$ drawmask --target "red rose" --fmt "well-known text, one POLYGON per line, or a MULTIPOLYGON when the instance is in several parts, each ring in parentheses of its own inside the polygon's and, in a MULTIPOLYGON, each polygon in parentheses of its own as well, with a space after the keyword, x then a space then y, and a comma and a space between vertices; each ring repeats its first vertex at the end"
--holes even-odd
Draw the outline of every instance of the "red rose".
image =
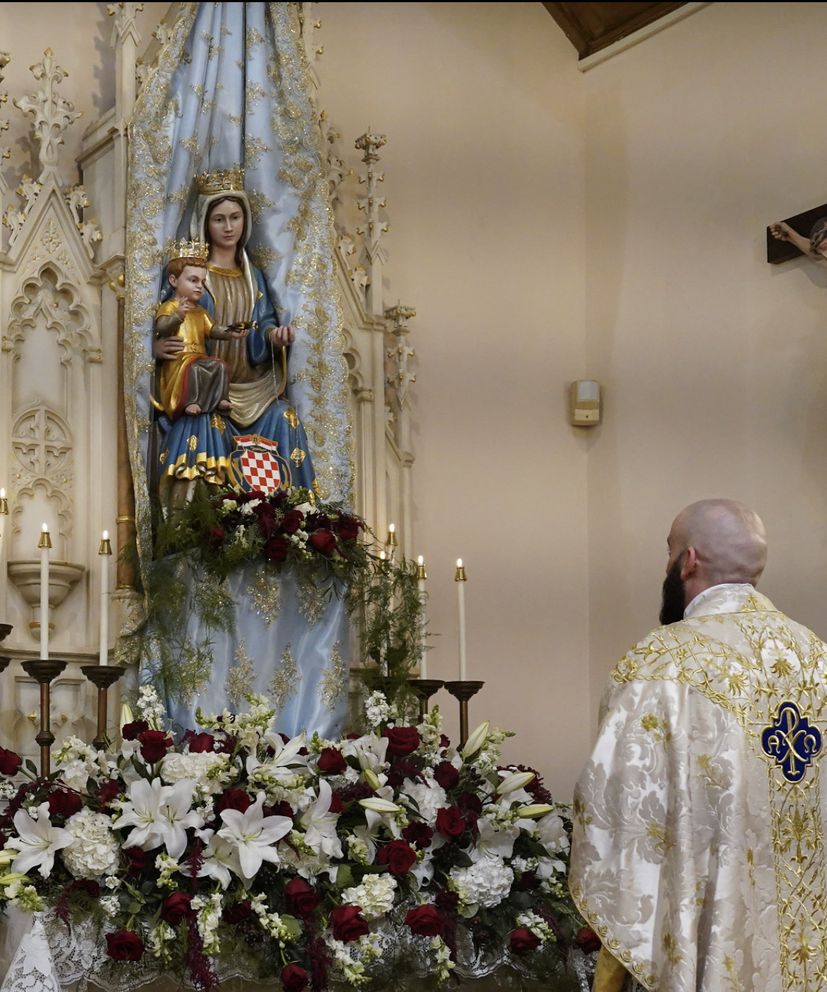
POLYGON ((250 900, 245 900, 223 907, 222 916, 224 920, 232 925, 236 925, 245 921, 251 917, 253 913, 250 900))
POLYGON ((347 764, 344 757, 338 749, 331 747, 326 747, 320 753, 318 760, 318 767, 319 771, 325 774, 340 774, 345 771, 347 764))
POLYGON ((361 914, 361 907, 347 904, 333 908, 330 917, 330 924, 334 939, 349 942, 357 939, 369 933, 370 929, 368 922, 361 914))
POLYGON ((317 892, 311 885, 301 878, 294 878, 286 885, 284 890, 287 906, 291 913, 305 920, 311 916, 319 904, 320 898, 317 892))
POLYGON ((421 821, 414 821, 402 830, 402 837, 419 850, 423 850, 429 846, 433 837, 433 829, 427 824, 421 821))
POLYGON ((263 538, 267 540, 271 537, 276 529, 276 512, 274 506, 268 502, 263 502, 254 507, 254 512, 257 518, 258 525, 263 538))
POLYGON ((378 863, 387 865, 390 873, 398 878, 407 874, 416 861, 416 853, 405 840, 395 840, 381 847, 378 853, 377 858, 378 863))
POLYGON ((521 927, 512 931, 510 935, 510 949, 517 954, 524 954, 535 950, 541 943, 540 939, 531 930, 521 927))
POLYGON ((293 509, 285 512, 282 522, 282 529, 285 534, 292 535, 299 530, 304 519, 304 515, 301 510, 293 509))
POLYGON ((267 560, 275 562, 282 562, 286 560, 288 552, 288 543, 285 537, 279 534, 269 537, 264 547, 264 555, 267 560))
POLYGON ((121 788, 118 782, 114 780, 105 780, 99 787, 95 795, 102 808, 106 807, 110 803, 120 794, 121 788))
POLYGON ((331 531, 324 529, 316 531, 310 535, 309 542, 312 547, 321 554, 329 557, 333 555, 336 550, 336 539, 334 535, 331 531))
POLYGON ((336 524, 336 529, 340 538, 344 540, 355 540, 358 536, 362 523, 359 519, 352 516, 343 514, 339 518, 336 524))
POLYGON ((213 527, 209 529, 208 542, 212 547, 217 549, 221 547, 225 538, 225 531, 220 527, 213 527))
POLYGON ((139 735, 144 732, 149 730, 149 724, 143 720, 138 720, 123 725, 121 732, 123 740, 134 740, 138 739, 139 735))
POLYGON ((405 756, 412 753, 418 748, 421 741, 420 735, 415 727, 394 727, 383 730, 383 736, 388 739, 388 754, 395 757, 405 756))
POLYGON ((148 853, 138 847, 125 848, 124 852, 129 861, 128 872, 133 875, 140 875, 146 868, 149 857, 148 853))
POLYGON ((192 894, 184 892, 178 891, 165 898, 161 908, 160 915, 163 920, 171 926, 175 927, 185 918, 193 914, 191 906, 192 894))
POLYGON ((162 759, 173 744, 171 737, 165 731, 155 730, 146 730, 138 736, 142 758, 150 764, 155 763, 162 759))
POLYGON ((585 953, 589 954, 599 951, 601 947, 601 942, 597 934, 590 927, 584 926, 577 931, 574 940, 575 944, 585 953))
POLYGON ((211 734, 205 732, 197 733, 188 732, 185 738, 189 748, 189 753, 209 753, 213 752, 215 739, 211 734))
POLYGON ((253 801, 250 797, 244 790, 236 788, 230 788, 225 791, 218 800, 216 807, 216 812, 220 812, 226 809, 238 810, 243 813, 251 806, 253 801))
POLYGON ((75 891, 83 892, 91 898, 96 900, 100 895, 100 887, 98 883, 89 879, 77 879, 71 883, 70 888, 75 891))
POLYGON ((22 763, 22 758, 13 751, 0 747, 0 774, 8 776, 12 776, 17 773, 22 763))
POLYGON ((454 839, 460 836, 464 831, 466 827, 465 821, 457 806, 451 806, 446 808, 442 808, 438 810, 436 818, 436 828, 438 832, 448 839, 454 839))
POLYGON ((439 785, 444 789, 449 790, 453 788, 458 784, 459 778, 459 772, 449 761, 442 761, 434 768, 434 778, 439 785))
POLYGON ((51 816, 62 816, 67 818, 78 812, 81 808, 83 804, 82 798, 76 793, 68 791, 64 789, 57 789, 48 796, 49 811, 51 816))
POLYGON ((441 913, 434 905, 424 904, 408 911, 405 918, 405 922, 414 934, 426 937, 443 936, 443 919, 441 913))
POLYGON ((106 934, 107 952, 110 957, 117 961, 139 961, 144 953, 144 943, 140 936, 131 930, 119 930, 106 934))
POLYGON ((310 980, 310 976, 306 970, 297 964, 292 963, 281 969, 280 978, 285 992, 301 992, 307 985, 310 980))

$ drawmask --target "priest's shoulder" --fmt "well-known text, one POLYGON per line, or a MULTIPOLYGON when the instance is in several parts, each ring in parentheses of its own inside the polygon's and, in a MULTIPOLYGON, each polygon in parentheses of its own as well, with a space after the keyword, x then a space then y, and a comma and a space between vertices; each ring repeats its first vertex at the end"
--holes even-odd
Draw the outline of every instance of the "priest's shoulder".
POLYGON ((667 679, 674 676, 679 667, 686 650, 697 640, 698 631, 684 621, 655 628, 628 651, 611 672, 611 679, 617 683, 624 683, 642 679, 667 679))

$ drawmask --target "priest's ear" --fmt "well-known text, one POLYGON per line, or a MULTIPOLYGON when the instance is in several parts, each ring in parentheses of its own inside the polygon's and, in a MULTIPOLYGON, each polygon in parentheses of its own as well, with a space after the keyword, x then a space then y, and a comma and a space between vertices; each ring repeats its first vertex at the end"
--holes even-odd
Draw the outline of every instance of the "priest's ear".
POLYGON ((698 556, 695 548, 690 545, 685 549, 680 569, 680 579, 685 580, 693 575, 696 571, 698 567, 698 556))

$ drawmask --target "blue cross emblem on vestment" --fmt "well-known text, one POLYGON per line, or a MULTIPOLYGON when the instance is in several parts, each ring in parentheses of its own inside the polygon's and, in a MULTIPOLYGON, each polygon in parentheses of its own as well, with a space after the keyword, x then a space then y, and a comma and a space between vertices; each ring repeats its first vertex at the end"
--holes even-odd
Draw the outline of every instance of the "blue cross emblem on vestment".
POLYGON ((816 727, 810 725, 806 716, 802 716, 795 703, 785 702, 779 706, 777 717, 773 724, 762 731, 761 740, 763 751, 778 764, 784 777, 790 782, 796 783, 802 780, 809 765, 822 748, 822 735, 816 727))

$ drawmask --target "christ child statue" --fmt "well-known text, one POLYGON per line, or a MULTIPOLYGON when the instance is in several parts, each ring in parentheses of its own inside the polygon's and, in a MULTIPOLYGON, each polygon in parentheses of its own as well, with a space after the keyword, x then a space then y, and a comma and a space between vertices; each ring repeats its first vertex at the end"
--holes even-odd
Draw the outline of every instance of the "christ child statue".
POLYGON ((246 337, 249 329, 237 324, 223 326, 215 325, 209 314, 199 303, 205 291, 208 246, 189 241, 173 252, 166 267, 168 280, 174 295, 159 305, 154 322, 155 339, 177 336, 184 346, 171 358, 162 363, 160 374, 160 406, 172 421, 184 414, 194 416, 215 411, 230 411, 228 368, 224 361, 207 353, 206 339, 228 340, 246 337))

